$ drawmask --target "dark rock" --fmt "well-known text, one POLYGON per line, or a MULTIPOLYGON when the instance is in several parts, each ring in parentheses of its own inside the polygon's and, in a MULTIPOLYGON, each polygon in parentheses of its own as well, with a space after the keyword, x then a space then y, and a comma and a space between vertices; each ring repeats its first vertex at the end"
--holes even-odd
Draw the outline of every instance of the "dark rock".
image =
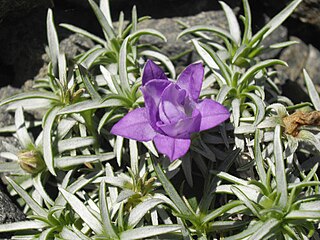
MULTIPOLYGON (((178 55, 189 50, 192 50, 193 48, 192 44, 187 42, 192 36, 185 36, 178 40, 176 39, 178 35, 182 30, 182 26, 177 23, 180 21, 190 26, 202 25, 204 24, 210 26, 218 26, 225 29, 227 28, 227 22, 223 11, 219 10, 217 11, 213 11, 203 12, 198 14, 194 16, 184 17, 153 19, 145 21, 139 24, 139 28, 153 28, 159 31, 165 35, 168 41, 165 43, 159 39, 151 36, 146 36, 141 38, 141 43, 150 43, 160 48, 162 53, 172 58, 174 58, 178 55)), ((175 65, 180 66, 185 66, 192 61, 197 60, 192 53, 188 54, 182 58, 180 58, 175 61, 175 65)))
POLYGON ((299 103, 305 101, 309 101, 309 97, 306 93, 305 81, 302 72, 305 68, 315 84, 316 88, 320 91, 319 82, 320 84, 320 68, 319 64, 320 60, 320 51, 310 44, 308 45, 296 37, 292 37, 289 39, 301 42, 291 46, 287 48, 281 53, 280 58, 288 63, 289 67, 280 66, 276 66, 276 70, 278 71, 278 76, 283 90, 283 94, 293 100, 294 103, 299 103))
POLYGON ((289 66, 290 67, 280 66, 276 66, 276 70, 278 71, 278 75, 282 83, 283 83, 288 79, 292 80, 293 81, 298 81, 301 85, 302 83, 299 79, 300 73, 301 75, 302 70, 305 66, 309 53, 309 48, 304 42, 299 39, 295 37, 291 37, 290 40, 299 42, 299 44, 297 44, 290 46, 282 51, 281 56, 280 54, 280 59, 286 62, 289 66))
MULTIPOLYGON (((8 196, 6 193, 6 189, 0 179, 0 224, 13 222, 25 220, 25 216, 23 213, 8 196)), ((6 126, 14 124, 14 119, 12 115, 5 111, 5 106, 0 108, 0 127, 6 126)), ((7 151, 4 145, 4 142, 19 148, 19 144, 16 138, 5 136, 0 136, 0 152, 7 151)), ((0 89, 0 99, 3 99, 18 93, 22 91, 20 90, 9 86, 0 89)), ((0 239, 9 238, 10 234, 4 233, 6 234, 0 234, 0 239)))

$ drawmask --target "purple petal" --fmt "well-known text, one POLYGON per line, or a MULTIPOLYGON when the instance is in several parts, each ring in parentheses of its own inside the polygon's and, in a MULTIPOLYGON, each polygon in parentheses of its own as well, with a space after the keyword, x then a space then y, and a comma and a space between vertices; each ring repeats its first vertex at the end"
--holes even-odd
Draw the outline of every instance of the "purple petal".
POLYGON ((182 89, 180 89, 176 84, 172 84, 167 87, 166 87, 161 96, 161 98, 159 106, 159 116, 162 122, 166 123, 167 124, 176 122, 187 117, 185 112, 184 105, 186 95, 186 91, 182 89))
POLYGON ((181 157, 186 154, 189 148, 191 143, 191 139, 179 139, 173 138, 159 134, 157 134, 154 139, 155 144, 159 152, 166 155, 171 161, 175 160, 181 157))
POLYGON ((230 117, 230 113, 229 112, 224 106, 217 102, 210 99, 204 99, 204 100, 197 104, 197 109, 200 111, 201 115, 201 120, 200 131, 201 131, 212 128, 218 125, 226 120, 230 117))
POLYGON ((130 112, 122 118, 119 122, 115 124, 111 130, 112 134, 121 136, 127 138, 139 141, 149 141, 153 139, 156 134, 154 130, 150 125, 147 117, 147 113, 145 108, 139 108, 130 112))
POLYGON ((149 81, 153 79, 162 79, 167 80, 167 78, 165 74, 161 68, 151 60, 148 60, 146 64, 145 65, 143 72, 142 79, 142 84, 143 86, 149 81))
POLYGON ((159 104, 160 102, 160 98, 165 88, 170 84, 172 84, 170 81, 161 79, 156 79, 148 82, 145 86, 141 87, 141 90, 144 96, 145 104, 145 106, 147 110, 150 124, 153 128, 157 130, 156 122, 159 120, 158 111, 159 104))
POLYGON ((201 120, 201 115, 199 110, 195 109, 193 110, 192 116, 182 119, 177 122, 169 124, 157 124, 164 134, 169 136, 171 137, 183 139, 190 139, 191 133, 198 132, 199 132, 200 128, 201 120))
POLYGON ((191 98, 195 101, 197 101, 199 97, 202 85, 202 83, 204 75, 204 69, 201 63, 195 63, 197 64, 192 64, 187 67, 180 75, 177 81, 177 85, 181 88, 186 90, 191 98))

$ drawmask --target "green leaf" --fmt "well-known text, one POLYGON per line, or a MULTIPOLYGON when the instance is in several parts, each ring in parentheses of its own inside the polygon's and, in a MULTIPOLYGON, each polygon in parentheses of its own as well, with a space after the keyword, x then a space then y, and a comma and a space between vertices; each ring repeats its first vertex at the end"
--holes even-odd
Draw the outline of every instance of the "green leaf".
POLYGON ((160 32, 154 29, 150 28, 151 29, 143 29, 136 31, 128 36, 130 39, 130 41, 134 41, 138 40, 141 36, 146 35, 151 35, 159 38, 166 42, 167 40, 165 36, 160 32))
POLYGON ((90 163, 99 161, 101 162, 110 160, 114 158, 115 157, 113 152, 109 152, 111 153, 105 153, 97 155, 85 155, 71 156, 67 156, 55 158, 55 167, 59 168, 60 169, 68 169, 72 167, 80 165, 86 163, 90 163))
POLYGON ((273 232, 274 233, 276 232, 273 230, 281 224, 281 221, 277 219, 271 218, 264 222, 259 231, 255 232, 249 239, 250 240, 256 240, 265 239, 266 236, 273 232))
POLYGON ((52 11, 51 9, 48 9, 47 16, 47 34, 49 49, 50 59, 51 59, 53 71, 56 76, 57 76, 58 72, 58 66, 59 46, 59 42, 57 34, 55 27, 54 22, 52 11))
POLYGON ((265 186, 267 185, 267 177, 266 172, 264 167, 264 163, 260 146, 260 131, 258 128, 255 133, 254 144, 254 154, 256 165, 257 171, 260 179, 265 186))
MULTIPOLYGON (((228 65, 223 62, 220 58, 217 53, 216 53, 210 48, 204 44, 200 43, 199 44, 209 55, 214 61, 218 67, 221 72, 221 74, 225 80, 226 83, 230 86, 231 86, 231 76, 232 74, 230 69, 228 65)), ((193 42, 195 42, 194 40, 193 42)), ((215 74, 215 71, 214 72, 215 74)))
POLYGON ((105 44, 106 46, 106 41, 95 35, 88 32, 87 31, 70 24, 63 24, 65 23, 58 25, 62 27, 63 27, 75 33, 77 33, 84 36, 89 38, 98 43, 104 46, 105 44))
POLYGON ((256 107, 257 109, 255 113, 255 117, 254 126, 258 125, 264 118, 265 116, 265 104, 262 99, 255 94, 253 93, 244 93, 243 95, 251 99, 256 107))
POLYGON ((278 64, 281 65, 288 66, 287 63, 281 60, 275 59, 268 59, 270 60, 266 60, 262 61, 251 67, 245 72, 239 80, 238 83, 240 84, 242 83, 248 85, 252 80, 255 75, 260 70, 270 66, 278 64))
POLYGON ((100 0, 100 4, 99 8, 100 6, 101 11, 105 17, 110 27, 113 28, 112 20, 110 12, 110 7, 109 0, 100 0))
POLYGON ((22 107, 18 107, 16 110, 15 115, 15 119, 16 133, 18 137, 18 139, 20 143, 24 149, 32 149, 34 146, 33 142, 27 130, 22 107))
POLYGON ((101 218, 103 223, 104 229, 105 230, 104 233, 106 236, 107 237, 111 239, 117 239, 118 237, 115 231, 112 223, 111 220, 108 207, 106 195, 106 185, 104 181, 101 181, 100 183, 99 196, 99 201, 101 218))
POLYGON ((127 69, 127 47, 130 36, 129 36, 125 38, 121 46, 119 56, 119 74, 121 86, 125 92, 129 92, 130 89, 128 76, 127 69))
POLYGON ((95 139, 92 137, 73 137, 73 138, 61 140, 58 143, 58 152, 61 153, 66 151, 73 150, 78 148, 87 147, 94 144, 95 143, 95 139))
MULTIPOLYGON (((114 31, 111 26, 108 20, 105 16, 105 15, 100 9, 98 5, 92 0, 88 0, 103 30, 106 38, 109 42, 112 38, 113 39, 116 37, 114 31)), ((108 15, 107 12, 106 14, 108 15)))
POLYGON ((274 17, 261 29, 252 37, 251 43, 253 44, 259 41, 261 33, 266 32, 263 34, 263 38, 265 38, 269 35, 283 23, 291 14, 295 9, 302 1, 303 0, 294 0, 284 9, 274 17))
POLYGON ((185 203, 181 198, 174 187, 165 175, 161 168, 160 164, 154 162, 155 161, 154 156, 152 156, 153 160, 154 170, 155 170, 156 173, 160 182, 161 182, 164 189, 176 206, 176 208, 178 208, 183 215, 189 216, 193 216, 193 214, 191 210, 189 209, 185 203))
POLYGON ((118 99, 114 99, 110 98, 103 101, 99 100, 87 100, 70 105, 67 106, 63 108, 59 111, 59 115, 64 114, 78 113, 81 112, 89 110, 94 110, 94 109, 110 107, 122 106, 122 101, 118 99))
POLYGON ((128 227, 130 228, 134 228, 147 213, 149 211, 158 205, 163 203, 165 202, 161 199, 153 198, 144 201, 140 203, 131 210, 130 213, 128 220, 128 227))
POLYGON ((42 91, 30 91, 32 92, 21 93, 5 99, 0 102, 0 106, 2 106, 10 103, 19 101, 27 99, 33 99, 37 98, 42 99, 42 98, 46 99, 51 100, 54 102, 59 102, 59 97, 53 93, 52 92, 42 91))
POLYGON ((244 20, 244 30, 243 39, 242 43, 244 44, 248 43, 251 39, 252 35, 252 21, 251 12, 248 0, 244 0, 241 2, 243 2, 244 20))
POLYGON ((66 57, 64 53, 60 53, 59 51, 58 58, 58 63, 59 75, 59 79, 62 85, 66 90, 67 88, 67 68, 66 57))
POLYGON ((312 81, 309 75, 305 69, 303 69, 303 73, 304 77, 308 92, 309 96, 314 107, 317 111, 320 111, 320 99, 319 94, 316 89, 315 86, 312 81))
POLYGON ((93 101, 94 100, 101 100, 101 97, 95 88, 95 87, 91 81, 90 80, 88 76, 89 73, 88 72, 83 66, 79 65, 78 66, 80 73, 81 78, 86 88, 86 89, 90 95, 93 101))
POLYGON ((43 124, 43 156, 47 167, 51 174, 56 175, 54 168, 54 159, 52 147, 52 129, 55 122, 56 117, 61 108, 60 106, 57 106, 52 108, 47 112, 47 116, 43 124))
POLYGON ((191 41, 195 48, 197 52, 209 68, 214 69, 219 69, 218 65, 216 63, 213 59, 203 47, 201 47, 201 46, 197 40, 193 39, 191 41))
POLYGON ((137 239, 141 239, 148 238, 153 236, 157 236, 163 234, 177 231, 181 229, 181 226, 176 224, 173 224, 169 225, 165 225, 151 226, 147 226, 134 229, 127 230, 121 233, 120 236, 121 239, 132 240, 137 239))
POLYGON ((243 202, 238 200, 234 200, 230 202, 226 204, 225 204, 222 206, 207 214, 202 220, 202 222, 203 224, 213 220, 223 214, 228 212, 229 210, 239 206, 244 204, 243 203, 243 202))
POLYGON ((225 100, 229 93, 229 92, 233 89, 227 85, 223 85, 220 89, 216 98, 216 101, 222 104, 225 100))
MULTIPOLYGON (((24 189, 13 180, 11 178, 7 177, 6 177, 6 179, 13 188, 24 200, 29 207, 38 215, 42 217, 47 218, 47 211, 38 204, 24 189)), ((0 225, 1 227, 4 225, 0 225)))
POLYGON ((61 239, 68 240, 89 240, 91 239, 83 234, 81 235, 83 236, 79 236, 74 232, 67 226, 63 226, 62 231, 61 231, 59 236, 63 238, 61 239))
POLYGON ((72 208, 88 226, 97 234, 103 234, 103 231, 102 224, 88 209, 83 203, 83 202, 78 199, 75 195, 61 188, 59 188, 60 191, 64 197, 66 201, 70 204, 72 208))
POLYGON ((230 237, 225 237, 224 240, 233 240, 248 239, 245 237, 247 237, 257 232, 261 231, 261 227, 263 224, 263 222, 259 221, 253 224, 249 225, 248 228, 241 232, 235 235, 229 236, 230 237))
POLYGON ((139 159, 138 150, 137 141, 130 139, 129 138, 129 143, 130 161, 130 165, 132 170, 134 174, 138 176, 139 174, 139 159))
POLYGON ((41 178, 42 172, 41 172, 32 178, 33 182, 33 184, 35 188, 43 199, 49 204, 52 206, 54 205, 54 203, 52 199, 50 197, 45 190, 43 185, 42 182, 41 178))
POLYGON ((231 189, 232 191, 246 206, 256 217, 261 218, 260 213, 259 215, 259 210, 257 205, 249 199, 247 195, 243 192, 236 186, 231 186, 231 189))
POLYGON ((186 29, 180 33, 177 37, 177 39, 178 39, 187 34, 194 33, 201 31, 211 32, 219 36, 229 39, 235 43, 236 43, 235 39, 233 37, 230 33, 223 29, 219 27, 214 26, 210 26, 201 25, 197 26, 194 26, 186 29))
POLYGON ((41 233, 38 239, 41 240, 50 240, 52 236, 52 233, 57 230, 53 227, 54 228, 49 228, 41 232, 41 233))
POLYGON ((239 45, 241 41, 241 32, 239 24, 235 15, 232 9, 225 3, 221 1, 219 1, 219 2, 223 9, 227 18, 229 28, 230 32, 231 35, 237 44, 239 45))
POLYGON ((163 63, 168 70, 172 79, 175 79, 176 77, 175 67, 174 66, 170 59, 165 55, 155 51, 149 50, 145 50, 141 52, 138 54, 150 57, 153 57, 157 59, 163 63))
POLYGON ((101 73, 102 73, 104 78, 106 81, 109 88, 112 92, 117 94, 118 92, 114 84, 112 79, 111 74, 105 67, 101 65, 100 68, 101 73))
POLYGON ((277 125, 275 129, 274 138, 274 152, 275 172, 276 170, 275 175, 277 186, 277 190, 278 194, 282 194, 280 196, 279 205, 283 208, 285 208, 287 204, 288 200, 288 195, 287 188, 288 188, 287 184, 285 167, 284 162, 283 151, 281 137, 281 129, 280 125, 277 125))
POLYGON ((283 42, 270 45, 269 48, 275 49, 288 47, 295 44, 299 44, 299 42, 297 41, 287 41, 283 42))
POLYGON ((28 230, 39 229, 43 228, 47 226, 44 222, 41 222, 37 220, 33 221, 26 221, 16 222, 10 223, 0 224, 0 232, 6 232, 19 231, 28 230))

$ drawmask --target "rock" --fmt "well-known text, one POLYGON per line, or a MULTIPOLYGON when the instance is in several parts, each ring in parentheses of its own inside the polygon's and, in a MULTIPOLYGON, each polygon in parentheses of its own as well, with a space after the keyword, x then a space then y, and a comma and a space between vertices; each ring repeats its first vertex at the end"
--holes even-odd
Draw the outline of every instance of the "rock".
MULTIPOLYGON (((8 196, 6 192, 5 188, 3 184, 0 179, 0 224, 13 222, 25 220, 25 216, 22 211, 18 208, 8 196)), ((0 127, 6 126, 14 124, 14 119, 12 115, 5 111, 5 106, 0 108, 0 127)), ((4 136, 0 136, 0 152, 7 151, 4 146, 3 142, 19 147, 19 144, 16 138, 12 137, 4 136)), ((21 90, 9 86, 0 89, 0 100, 5 98, 21 92, 21 90)), ((0 239, 9 238, 10 234, 6 233, 4 234, 0 234, 0 239)), ((4 160, 1 157, 0 160, 4 160)))
MULTIPOLYGON (((190 26, 202 25, 204 24, 210 26, 218 26, 225 29, 227 28, 227 22, 223 11, 219 10, 217 11, 213 11, 203 12, 198 14, 194 16, 184 17, 153 19, 145 21, 139 24, 139 29, 146 28, 153 28, 159 31, 165 35, 167 39, 166 43, 159 39, 151 36, 145 36, 141 38, 141 43, 150 43, 160 48, 162 53, 172 58, 174 58, 180 54, 188 51, 193 49, 192 43, 187 43, 187 41, 192 38, 189 34, 176 41, 177 36, 182 30, 182 26, 177 22, 180 21, 190 26)), ((178 67, 181 66, 185 66, 192 61, 198 60, 196 59, 194 54, 190 53, 175 61, 175 65, 178 67)))
POLYGON ((295 103, 299 103, 303 101, 309 101, 309 97, 306 93, 306 89, 305 82, 302 72, 303 69, 306 69, 311 78, 315 84, 316 88, 320 93, 320 86, 319 88, 320 78, 320 68, 319 64, 320 60, 320 51, 310 44, 308 45, 301 40, 295 37, 291 37, 290 40, 298 41, 301 43, 290 46, 281 52, 280 59, 288 63, 289 67, 280 66, 276 66, 276 70, 278 71, 278 76, 284 92, 284 95, 292 99, 295 103))

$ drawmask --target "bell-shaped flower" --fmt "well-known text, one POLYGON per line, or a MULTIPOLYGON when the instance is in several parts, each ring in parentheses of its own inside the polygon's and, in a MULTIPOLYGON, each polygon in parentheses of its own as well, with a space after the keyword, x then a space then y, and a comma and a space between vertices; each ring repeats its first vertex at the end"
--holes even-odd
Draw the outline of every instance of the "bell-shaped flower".
POLYGON ((153 140, 158 151, 166 155, 171 161, 182 157, 189 149, 191 142, 191 134, 212 128, 218 125, 228 119, 230 115, 229 111, 221 104, 210 99, 199 100, 200 93, 204 74, 204 69, 201 63, 191 64, 181 73, 176 82, 169 80, 160 67, 150 60, 145 65, 142 77, 142 85, 141 90, 143 94, 145 102, 145 107, 136 109, 130 112, 111 128, 111 133, 127 138, 139 141, 148 141, 153 140))

